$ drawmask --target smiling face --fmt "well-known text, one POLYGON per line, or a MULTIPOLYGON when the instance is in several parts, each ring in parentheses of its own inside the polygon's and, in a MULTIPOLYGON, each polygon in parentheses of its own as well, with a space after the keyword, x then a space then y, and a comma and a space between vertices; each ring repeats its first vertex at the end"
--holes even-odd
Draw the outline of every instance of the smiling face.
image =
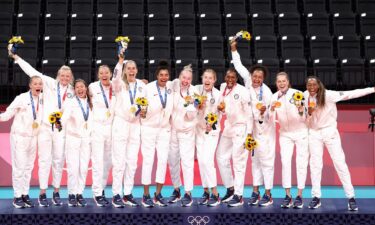
POLYGON ((205 91, 211 91, 216 81, 216 75, 211 71, 205 71, 202 76, 202 83, 205 91))
POLYGON ((43 87, 43 83, 41 78, 36 76, 33 76, 30 81, 29 83, 29 87, 31 92, 33 96, 38 96, 42 91, 43 87))
POLYGON ((169 80, 170 74, 169 76, 169 71, 166 69, 162 69, 158 72, 157 77, 157 81, 159 86, 161 87, 165 87, 168 80, 169 80))
POLYGON ((109 86, 110 84, 110 80, 112 76, 112 74, 108 66, 100 66, 98 72, 98 77, 103 86, 109 86))
POLYGON ((58 72, 58 79, 59 81, 62 86, 66 86, 70 83, 72 83, 73 79, 73 75, 71 69, 68 67, 62 67, 58 72))
POLYGON ((252 82, 252 86, 255 88, 257 88, 261 86, 264 80, 264 72, 261 70, 257 70, 253 71, 253 72, 251 76, 252 82))
POLYGON ((289 81, 287 75, 281 74, 277 76, 276 81, 276 85, 278 90, 282 92, 286 92, 288 90, 289 86, 289 81))
POLYGON ((307 80, 306 88, 308 91, 310 95, 310 96, 314 96, 318 93, 319 89, 319 87, 318 83, 316 79, 311 78, 307 80))
POLYGON ((235 72, 230 70, 228 70, 225 77, 225 81, 227 85, 227 89, 228 88, 230 89, 234 87, 237 82, 237 76, 235 72))
POLYGON ((135 82, 136 80, 136 76, 138 72, 136 64, 134 61, 128 61, 125 65, 125 74, 127 77, 128 82, 135 82))
POLYGON ((76 82, 74 87, 75 95, 79 97, 80 98, 86 98, 87 92, 87 88, 84 82, 79 81, 77 82, 76 82))
POLYGON ((192 79, 192 72, 191 72, 187 70, 183 70, 183 72, 182 70, 179 77, 180 83, 182 88, 187 88, 191 85, 192 79))

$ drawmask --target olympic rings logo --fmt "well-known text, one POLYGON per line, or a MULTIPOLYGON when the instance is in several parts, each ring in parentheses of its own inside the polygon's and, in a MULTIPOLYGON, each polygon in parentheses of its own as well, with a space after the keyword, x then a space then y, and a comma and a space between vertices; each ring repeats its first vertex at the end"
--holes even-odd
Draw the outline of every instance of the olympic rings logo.
POLYGON ((210 218, 207 216, 194 216, 196 217, 192 216, 190 216, 187 218, 187 222, 192 225, 205 225, 209 223, 210 222, 210 218))

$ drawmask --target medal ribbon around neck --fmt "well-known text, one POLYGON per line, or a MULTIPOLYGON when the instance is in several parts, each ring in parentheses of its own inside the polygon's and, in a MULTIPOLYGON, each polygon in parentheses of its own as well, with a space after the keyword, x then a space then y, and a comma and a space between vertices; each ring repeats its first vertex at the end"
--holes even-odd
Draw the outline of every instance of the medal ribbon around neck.
POLYGON ((39 109, 39 97, 38 95, 38 100, 37 109, 35 110, 34 100, 33 99, 32 95, 31 90, 29 91, 31 103, 33 116, 34 121, 35 121, 37 116, 36 117, 36 113, 39 109))
MULTIPOLYGON (((107 98, 107 96, 106 96, 102 85, 100 81, 99 83, 99 87, 100 86, 104 101, 107 109, 109 108, 109 104, 107 98)), ((110 84, 109 95, 109 99, 111 102, 112 94, 112 87, 110 84)))
POLYGON ((134 100, 136 96, 137 88, 137 82, 135 82, 135 84, 133 93, 132 93, 131 89, 129 84, 129 94, 131 105, 135 104, 134 103, 134 100))
POLYGON ((163 97, 162 97, 160 88, 157 82, 156 81, 156 85, 158 92, 158 93, 160 100, 161 103, 164 110, 166 108, 167 100, 167 89, 165 86, 166 91, 165 89, 164 98, 164 99, 163 101, 163 97))
POLYGON ((226 91, 228 90, 227 85, 225 88, 222 96, 225 97, 229 95, 236 86, 236 83, 229 91, 226 95, 226 91))
POLYGON ((79 98, 79 97, 76 96, 76 98, 78 102, 82 112, 85 122, 87 122, 89 115, 89 102, 87 101, 86 107, 86 111, 88 112, 85 112, 81 102, 79 98))
MULTIPOLYGON (((58 107, 61 111, 62 106, 60 92, 60 82, 58 82, 57 87, 57 91, 58 103, 58 107)), ((65 91, 63 96, 63 100, 62 101, 64 102, 66 98, 67 94, 68 86, 65 91)))

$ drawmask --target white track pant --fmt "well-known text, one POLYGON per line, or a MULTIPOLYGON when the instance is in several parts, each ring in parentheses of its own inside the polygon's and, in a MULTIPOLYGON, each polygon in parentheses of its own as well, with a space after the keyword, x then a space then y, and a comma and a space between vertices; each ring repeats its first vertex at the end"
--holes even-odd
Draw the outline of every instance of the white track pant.
POLYGON ((85 187, 88 168, 89 163, 91 154, 91 149, 90 138, 86 137, 82 138, 68 135, 66 135, 66 158, 68 178, 67 186, 68 190, 68 194, 73 194, 75 195, 83 193, 85 187))
POLYGON ((248 157, 248 151, 244 149, 243 145, 245 141, 246 135, 246 126, 236 126, 236 132, 233 137, 221 136, 216 154, 219 169, 223 183, 226 188, 234 187, 235 194, 241 196, 243 195, 244 183, 247 163, 248 157), (231 158, 233 162, 234 179, 233 177, 231 166, 231 158))
POLYGON ((280 132, 279 143, 280 141, 280 151, 282 166, 282 184, 283 188, 291 188, 292 173, 291 168, 292 158, 295 145, 296 147, 296 159, 297 181, 297 185, 298 189, 304 189, 306 180, 308 163, 309 158, 308 145, 308 130, 306 129, 296 131, 292 132, 280 132))
POLYGON ((134 184, 134 178, 137 167, 138 154, 140 146, 140 122, 135 122, 131 123, 126 121, 119 117, 115 117, 113 125, 112 154, 113 171, 112 169, 113 182, 112 187, 113 195, 121 195, 122 189, 122 183, 124 186, 124 195, 128 195, 132 193, 132 191, 134 184))
POLYGON ((92 168, 92 190, 94 196, 101 196, 104 189, 105 189, 107 182, 109 171, 112 165, 111 150, 111 128, 112 128, 111 124, 101 124, 95 122, 93 125, 93 129, 91 134, 92 156, 91 154, 92 168))
POLYGON ((61 182, 63 169, 65 161, 65 155, 64 151, 65 147, 65 135, 63 131, 59 132, 56 128, 53 132, 50 125, 43 124, 40 128, 38 139, 38 153, 39 175, 39 179, 40 189, 47 189, 51 165, 52 163, 52 184, 54 188, 59 188, 61 182))
POLYGON ((310 166, 312 185, 312 196, 320 198, 321 196, 321 177, 323 165, 323 155, 324 145, 326 146, 335 168, 337 172, 344 189, 347 198, 351 198, 355 196, 354 190, 353 186, 351 182, 351 178, 348 167, 345 161, 345 156, 344 152, 342 148, 340 136, 338 131, 336 127, 329 127, 318 130, 309 129, 309 137, 310 155, 311 153, 310 162, 310 166))
POLYGON ((10 138, 12 166, 12 181, 14 192, 14 197, 20 197, 23 195, 28 195, 30 187, 30 182, 35 159, 36 155, 36 151, 37 137, 25 137, 15 134, 11 134, 10 138))
POLYGON ((257 148, 255 149, 254 154, 252 158, 252 168, 253 182, 253 186, 260 186, 264 184, 266 190, 271 190, 273 187, 274 172, 275 150, 275 140, 271 140, 275 136, 270 137, 263 135, 254 135, 255 140, 257 140, 259 144, 257 148))
POLYGON ((194 166, 195 144, 195 131, 193 130, 186 132, 178 132, 172 129, 170 148, 168 159, 169 169, 170 167, 171 179, 174 187, 181 187, 180 168, 180 161, 181 163, 184 181, 184 185, 185 191, 193 191, 194 173, 194 166))
POLYGON ((155 128, 143 126, 142 125, 141 132, 142 147, 141 149, 143 161, 142 162, 142 185, 150 185, 151 183, 152 170, 154 161, 155 151, 156 149, 157 157, 157 164, 155 182, 160 184, 164 184, 165 180, 168 158, 170 140, 171 136, 171 132, 170 128, 155 128))
POLYGON ((200 173, 203 188, 212 188, 217 186, 217 181, 215 163, 214 159, 218 141, 219 137, 219 133, 211 134, 205 134, 205 130, 198 130, 198 134, 196 136, 196 141, 197 155, 200 173))

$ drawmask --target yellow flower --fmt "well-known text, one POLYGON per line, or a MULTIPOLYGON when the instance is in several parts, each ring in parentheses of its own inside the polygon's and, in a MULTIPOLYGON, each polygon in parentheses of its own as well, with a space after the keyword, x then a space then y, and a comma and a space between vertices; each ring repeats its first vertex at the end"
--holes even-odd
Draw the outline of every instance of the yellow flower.
POLYGON ((13 36, 9 41, 8 43, 11 44, 24 44, 24 42, 21 36, 13 36))
POLYGON ((128 43, 130 42, 130 38, 127 36, 118 36, 115 40, 115 42, 121 42, 122 41, 128 43))
POLYGON ((242 38, 247 40, 250 41, 251 39, 251 34, 247 31, 242 31, 242 38))
POLYGON ((207 118, 207 123, 211 125, 217 122, 218 117, 217 114, 212 113, 208 113, 207 118))
POLYGON ((62 117, 62 113, 60 112, 55 112, 55 115, 57 119, 60 119, 62 117))
POLYGON ((148 100, 144 97, 138 97, 136 100, 136 104, 140 106, 148 106, 148 100))
POLYGON ((53 124, 56 122, 56 118, 54 114, 51 114, 49 117, 49 121, 52 125, 53 124))
POLYGON ((247 149, 249 151, 253 151, 254 149, 258 147, 258 142, 249 134, 246 138, 244 145, 245 149, 247 149))
POLYGON ((293 96, 293 99, 296 101, 302 101, 304 97, 302 93, 300 92, 295 92, 293 96))

